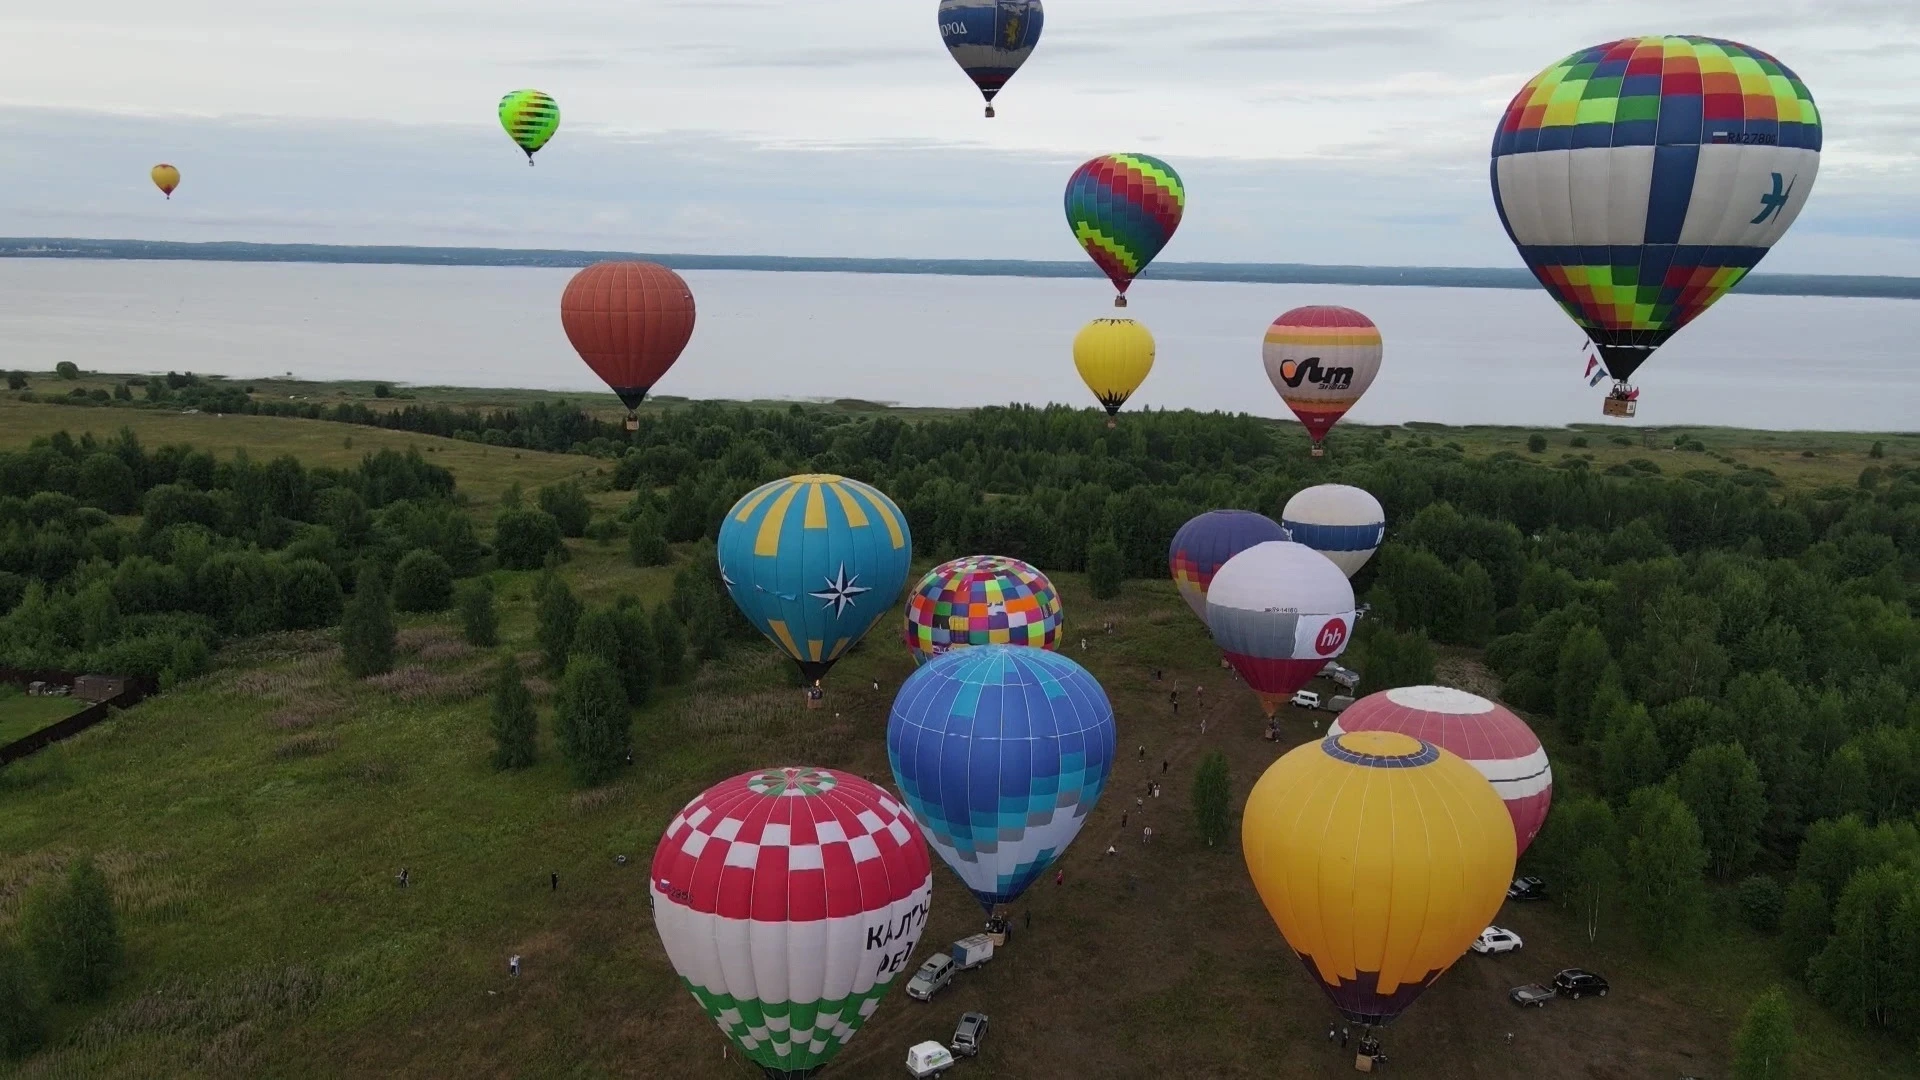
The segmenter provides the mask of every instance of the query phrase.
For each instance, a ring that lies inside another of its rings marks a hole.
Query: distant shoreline
[[[508,248],[270,244],[219,241],[202,243],[109,239],[0,237],[0,258],[94,259],[573,268],[608,259],[647,259],[681,270],[724,270],[1056,278],[1099,277],[1091,263],[1072,261],[849,258],[654,253]],[[1347,266],[1297,264],[1189,263],[1154,264],[1143,277],[1165,280],[1221,282],[1514,289],[1538,288],[1530,272],[1519,268]],[[1920,277],[1755,273],[1735,289],[1746,294],[1903,299],[1920,299]]]

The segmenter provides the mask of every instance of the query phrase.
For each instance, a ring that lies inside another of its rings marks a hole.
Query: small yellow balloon
[[[170,164],[162,163],[154,166],[151,171],[151,177],[153,182],[163,193],[170,200],[171,193],[176,189],[180,181],[180,173],[178,169]]]
[[[1130,319],[1094,319],[1077,334],[1073,344],[1073,354],[1075,365],[1084,382],[1099,400],[1109,415],[1108,426],[1115,426],[1114,417],[1122,406],[1144,381],[1153,366],[1156,342],[1144,326]]]

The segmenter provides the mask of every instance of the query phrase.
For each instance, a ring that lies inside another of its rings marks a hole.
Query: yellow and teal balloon
[[[510,92],[501,99],[498,112],[501,125],[512,139],[527,155],[529,165],[533,164],[533,155],[547,144],[557,131],[560,119],[560,112],[553,98],[539,90],[523,89]]]
[[[723,581],[732,599],[751,623],[793,659],[808,680],[815,683],[883,616],[896,611],[911,560],[911,537],[906,518],[892,500],[869,484],[831,474],[802,474],[764,484],[740,499],[721,523],[717,553]]]
[[[1423,740],[1396,731],[1340,733],[1296,748],[1275,762],[1256,783],[1246,805],[1242,832],[1244,859],[1262,902],[1309,973],[1347,1020],[1369,1025],[1390,1023],[1455,962],[1497,914],[1515,866],[1516,844],[1513,823],[1494,786],[1468,762]]]
[[[170,200],[171,193],[177,188],[180,182],[180,172],[174,165],[162,163],[152,167],[150,174],[153,183]]]
[[[1114,416],[1150,373],[1155,355],[1155,341],[1147,328],[1132,319],[1103,318],[1093,320],[1078,333],[1073,343],[1074,364],[1083,380],[1108,413],[1108,427],[1115,426]]]

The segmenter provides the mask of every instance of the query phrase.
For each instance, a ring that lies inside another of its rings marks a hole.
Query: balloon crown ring
[[[1426,741],[1398,732],[1370,730],[1329,735],[1321,743],[1323,752],[1339,761],[1371,768],[1414,768],[1430,764],[1438,759],[1439,753],[1436,747]]]

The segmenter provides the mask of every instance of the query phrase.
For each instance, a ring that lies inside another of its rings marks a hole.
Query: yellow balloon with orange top
[[[1345,732],[1297,747],[1274,763],[1256,784],[1246,805],[1242,831],[1244,857],[1256,889],[1289,945],[1345,1018],[1358,1024],[1387,1024],[1454,963],[1492,920],[1504,899],[1516,860],[1512,821],[1493,785],[1468,762],[1423,740],[1394,731]]]
[[[1155,340],[1147,328],[1130,318],[1100,318],[1090,322],[1077,334],[1073,344],[1073,356],[1076,368],[1086,384],[1109,414],[1108,427],[1115,426],[1115,416],[1128,398],[1137,390],[1151,370],[1155,356]]]
[[[1360,399],[1377,375],[1383,355],[1383,341],[1378,327],[1365,315],[1346,307],[1317,305],[1295,308],[1278,317],[1268,329],[1263,342],[1263,365],[1275,389],[1308,430],[1314,457],[1324,455],[1322,444],[1330,428]]]
[[[152,181],[170,201],[171,194],[178,186],[181,178],[179,170],[170,164],[163,163],[153,166],[150,173]]]

